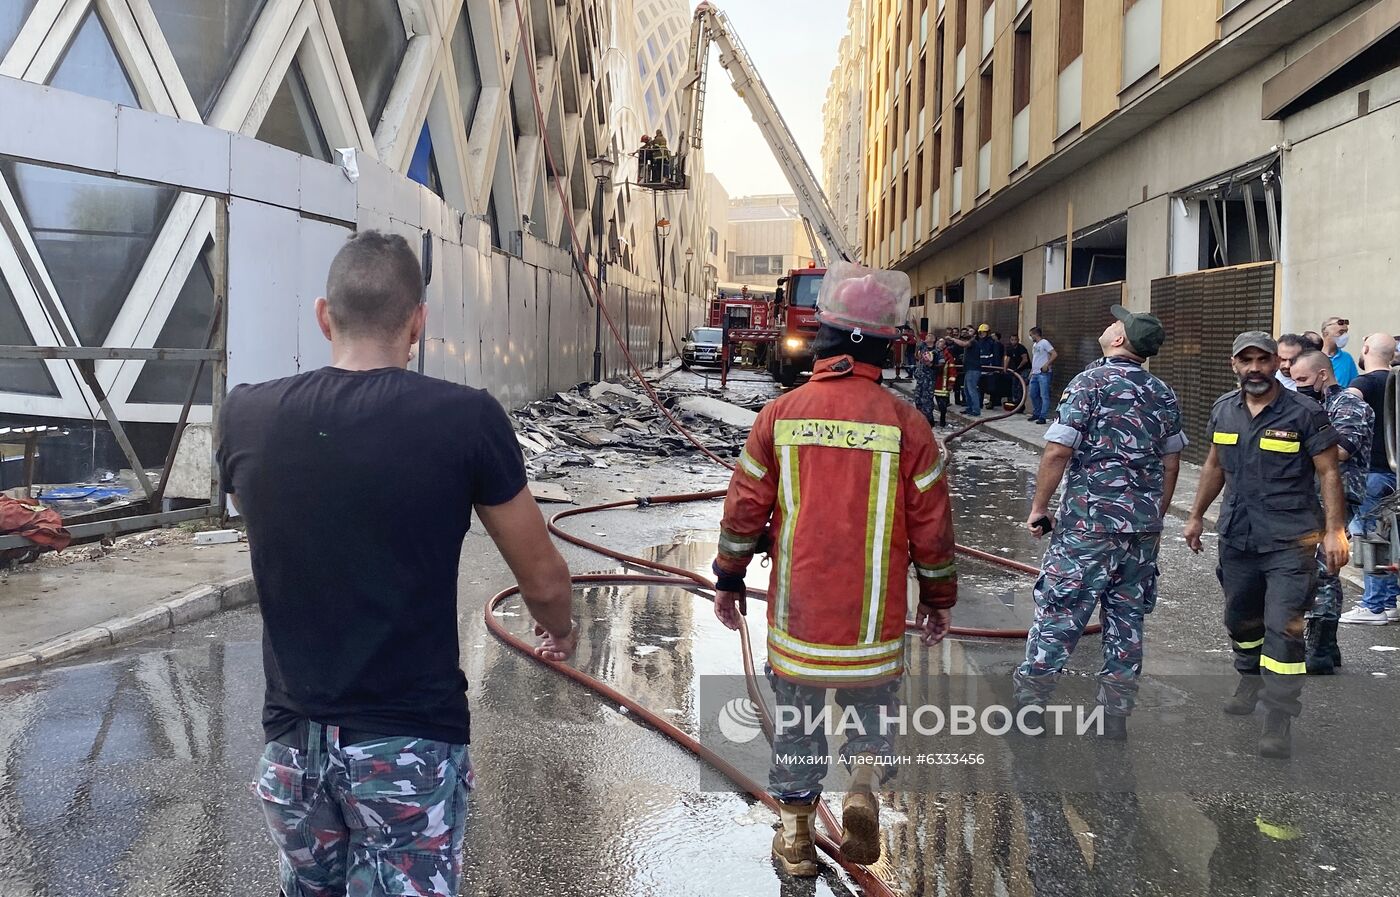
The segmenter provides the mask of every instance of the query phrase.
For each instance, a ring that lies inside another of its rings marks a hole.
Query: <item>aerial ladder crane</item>
[[[816,300],[828,261],[859,261],[859,250],[849,243],[816,177],[727,16],[718,8],[706,0],[697,6],[692,23],[687,78],[683,81],[682,122],[675,149],[675,169],[683,180],[691,151],[703,148],[704,114],[711,46],[718,46],[720,63],[729,74],[734,89],[744,101],[794,191],[816,262],[810,268],[794,270],[781,279],[773,317],[775,327],[726,332],[726,361],[730,342],[760,344],[760,354],[772,376],[785,386],[792,386],[803,371],[811,369],[812,359],[811,342],[818,328]]]
[[[703,147],[704,112],[711,45],[719,46],[721,64],[729,73],[734,89],[745,102],[796,195],[818,266],[823,268],[829,260],[858,261],[858,250],[850,245],[818,181],[729,20],[721,10],[705,0],[697,6],[692,22],[688,75],[683,84],[682,123],[676,151],[677,167],[684,172],[690,151]]]

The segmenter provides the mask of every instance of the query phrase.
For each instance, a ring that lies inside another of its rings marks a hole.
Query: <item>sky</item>
[[[848,0],[715,0],[726,13],[813,170],[821,177],[822,108],[840,42],[846,31]],[[793,192],[742,99],[735,92],[726,72],[720,67],[716,50],[711,62],[704,125],[706,167],[716,175],[731,196]]]

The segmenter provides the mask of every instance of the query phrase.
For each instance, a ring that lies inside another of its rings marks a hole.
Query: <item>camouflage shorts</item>
[[[252,788],[261,800],[269,830],[280,854],[280,884],[287,897],[380,897],[384,895],[416,895],[420,897],[455,897],[458,892],[467,797],[474,780],[467,746],[421,739],[397,737],[340,746],[338,728],[312,724],[306,752],[275,741],[267,744]]]

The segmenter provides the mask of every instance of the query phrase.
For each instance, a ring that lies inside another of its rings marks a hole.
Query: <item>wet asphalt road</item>
[[[247,784],[260,744],[261,671],[257,614],[241,611],[29,677],[0,680],[0,896],[275,895],[275,861]],[[1299,734],[1349,768],[1372,769],[1376,787],[1239,790],[1206,767],[1175,789],[1145,788],[1134,794],[1074,791],[895,793],[886,812],[888,875],[910,895],[1300,895],[1382,895],[1400,893],[1400,867],[1389,848],[1400,834],[1393,740],[1356,743],[1368,720],[1394,718],[1396,702],[1383,687],[1400,674],[1395,653],[1370,648],[1400,646],[1400,627],[1343,631],[1346,672],[1333,683],[1365,689],[1365,700],[1311,708]],[[480,609],[510,579],[481,536],[473,534],[464,553],[460,630],[473,710],[473,754],[480,780],[472,804],[463,895],[850,894],[854,890],[833,870],[814,883],[785,882],[767,860],[772,815],[739,796],[712,789],[713,779],[686,753],[619,711],[501,645],[485,631]],[[737,639],[716,624],[706,603],[687,593],[667,588],[603,587],[580,593],[585,639],[574,663],[694,732],[700,727],[700,677],[739,672]],[[1144,705],[1183,674],[1228,678],[1229,663],[1211,560],[1188,553],[1172,520],[1163,552],[1161,598],[1149,624]],[[1032,487],[1030,452],[979,438],[959,446],[954,479],[959,541],[1032,562],[1041,548],[1019,527]],[[704,570],[712,553],[718,503],[602,514],[571,526],[633,553],[650,548],[669,562]],[[1029,579],[968,562],[955,622],[978,626],[1017,626],[1030,620]],[[711,487],[718,477],[696,462],[672,461],[643,467],[587,472],[576,490],[586,500]],[[1023,651],[1017,641],[965,640],[930,652],[911,649],[911,669],[922,675],[1005,677]],[[1257,721],[1214,721],[1198,738],[1250,751]],[[1128,756],[1145,773],[1162,759],[1148,739],[1136,739]],[[1097,669],[1098,639],[1086,636],[1071,667],[1082,674]],[[595,557],[571,548],[568,558],[576,571],[613,569]],[[507,605],[503,621],[522,632],[528,624],[517,605]],[[1083,766],[1123,762],[1085,749]]]

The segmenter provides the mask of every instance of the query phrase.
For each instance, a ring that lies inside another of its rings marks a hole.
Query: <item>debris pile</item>
[[[696,447],[676,431],[643,393],[612,383],[586,384],[519,408],[513,415],[517,438],[525,455],[530,480],[562,479],[571,467],[607,468],[626,459],[665,458],[700,455]],[[694,397],[676,393],[662,393],[663,403],[700,442],[721,457],[737,458],[749,431],[747,426],[736,424],[752,418],[752,412],[711,398],[696,404]]]

